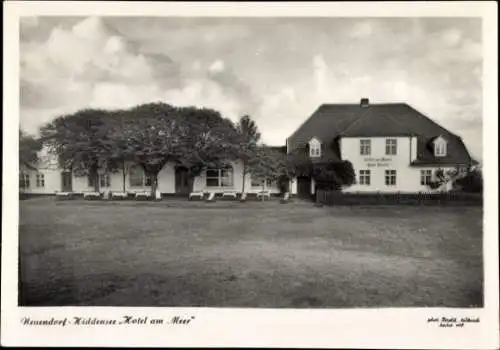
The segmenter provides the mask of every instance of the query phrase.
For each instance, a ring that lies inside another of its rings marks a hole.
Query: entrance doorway
[[[187,195],[189,195],[190,191],[191,180],[190,180],[188,172],[188,169],[183,167],[177,167],[175,170],[175,190],[176,194]]]
[[[61,175],[61,188],[62,192],[72,192],[72,173],[70,172],[62,172]]]
[[[309,199],[312,197],[311,194],[311,179],[308,177],[298,177],[297,180],[297,196],[300,198]]]

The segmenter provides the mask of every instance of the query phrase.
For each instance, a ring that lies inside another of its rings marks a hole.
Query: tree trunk
[[[92,165],[90,171],[90,178],[92,179],[94,187],[94,191],[97,192],[101,191],[100,190],[99,177],[98,170],[98,166],[96,165]]]
[[[242,194],[245,193],[245,189],[246,177],[246,164],[244,161],[243,166],[243,177],[242,190]]]
[[[151,200],[155,200],[156,198],[156,191],[158,187],[158,172],[151,174]]]
[[[264,201],[265,199],[264,195],[265,187],[266,180],[263,180],[262,184],[262,188],[261,201]]]
[[[125,160],[123,160],[122,165],[122,169],[123,185],[123,191],[125,194],[126,190],[126,164]]]

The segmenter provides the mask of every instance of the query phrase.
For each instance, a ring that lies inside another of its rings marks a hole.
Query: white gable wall
[[[433,192],[427,185],[421,185],[420,180],[420,170],[424,169],[429,170],[434,174],[437,169],[442,169],[445,171],[453,169],[453,167],[416,167],[410,166],[410,162],[416,159],[416,136],[411,141],[410,137],[381,137],[363,138],[348,137],[340,139],[341,156],[343,160],[349,160],[353,165],[356,175],[356,184],[344,189],[344,192]],[[371,155],[360,155],[360,139],[371,139]],[[386,155],[386,139],[397,139],[397,151],[396,155]],[[390,186],[385,184],[385,170],[396,170],[396,186]],[[370,170],[370,185],[363,185],[359,184],[359,178],[360,170]]]

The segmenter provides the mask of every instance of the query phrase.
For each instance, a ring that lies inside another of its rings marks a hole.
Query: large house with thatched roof
[[[356,183],[342,190],[346,192],[426,192],[447,190],[451,189],[451,180],[438,188],[429,188],[430,183],[435,181],[437,171],[448,173],[454,172],[458,176],[477,163],[470,155],[461,138],[405,103],[393,103],[371,104],[367,98],[363,98],[358,104],[323,104],[288,138],[286,144],[288,154],[298,147],[306,147],[312,162],[334,162],[346,159],[351,162],[356,174]],[[295,179],[292,183],[292,193],[307,196],[314,193],[315,189],[314,179],[304,176]]]

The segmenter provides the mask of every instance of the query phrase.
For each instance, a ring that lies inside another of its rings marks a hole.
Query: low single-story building
[[[192,186],[186,168],[180,167],[168,162],[158,174],[158,189],[162,195],[170,195],[174,194],[187,196],[192,191],[216,192],[231,191],[242,192],[243,186],[243,163],[238,160],[228,162],[223,167],[206,169],[198,176],[194,177]],[[94,187],[89,177],[76,175],[60,169],[57,164],[57,157],[48,153],[47,149],[43,148],[39,156],[40,160],[36,167],[22,164],[20,168],[19,179],[20,192],[32,194],[53,194],[57,192],[92,192]],[[129,163],[126,166],[125,177],[121,170],[114,172],[99,171],[99,185],[101,192],[142,192],[151,190],[151,179],[146,174],[141,166],[137,164]],[[263,181],[253,178],[248,172],[245,177],[245,192],[254,193],[264,190],[276,195],[280,192],[276,182]]]

